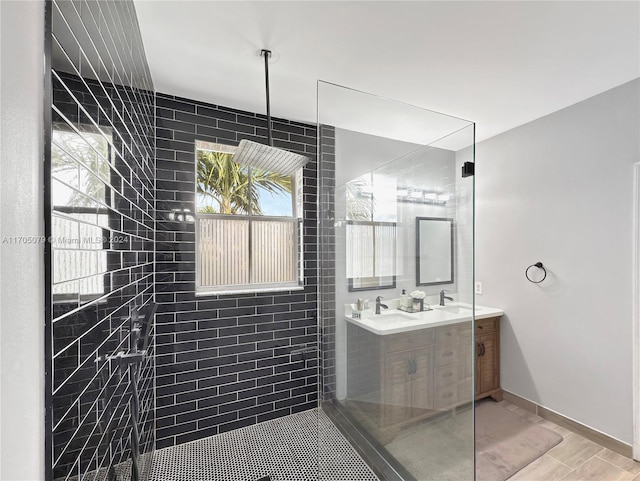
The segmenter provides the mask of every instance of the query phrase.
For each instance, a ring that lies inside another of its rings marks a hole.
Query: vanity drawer
[[[449,325],[436,327],[436,337],[437,343],[457,342],[459,335],[460,328],[460,324],[453,324]]]
[[[410,350],[419,347],[431,345],[434,343],[435,334],[433,329],[422,329],[422,330],[390,335],[385,337],[385,346],[388,351],[399,351]]]
[[[435,396],[434,403],[436,409],[447,409],[451,407],[457,403],[458,393],[458,384],[452,384],[447,386],[437,387],[435,391]]]
[[[445,386],[449,384],[457,383],[459,379],[459,372],[460,368],[459,364],[451,364],[435,368],[435,383],[436,387],[440,387]]]
[[[435,363],[436,367],[443,366],[448,364],[457,363],[459,360],[459,347],[457,343],[455,344],[438,344],[436,347],[435,359]]]
[[[499,321],[499,318],[495,317],[494,318],[480,319],[475,321],[475,331],[476,335],[480,335],[485,333],[494,332],[497,330],[497,325]]]

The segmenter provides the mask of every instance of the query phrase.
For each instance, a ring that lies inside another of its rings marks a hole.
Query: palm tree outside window
[[[120,237],[121,232],[112,233],[109,228],[109,209],[112,205],[111,171],[110,165],[113,161],[111,129],[101,126],[100,130],[88,125],[77,125],[75,130],[63,123],[55,122],[52,131],[51,158],[51,237],[53,264],[52,280],[53,284],[52,292],[54,303],[85,302],[101,297],[109,290],[108,257],[117,246],[109,243],[110,238]]]
[[[302,168],[297,169],[292,175],[288,166],[271,166],[270,170],[255,165],[251,166],[243,165],[234,161],[235,147],[198,141],[196,152],[196,192],[197,290],[204,293],[239,292],[298,288],[302,284],[300,227],[302,214]]]

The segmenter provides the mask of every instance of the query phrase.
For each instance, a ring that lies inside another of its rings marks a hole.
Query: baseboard
[[[610,450],[632,459],[633,454],[633,450],[632,446],[569,418],[510,392],[504,390],[504,400],[510,402],[523,409],[539,416],[586,438]]]

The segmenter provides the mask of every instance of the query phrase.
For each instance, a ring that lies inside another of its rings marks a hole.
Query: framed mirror
[[[453,218],[416,217],[416,284],[420,286],[430,285],[449,284],[454,283],[453,225]]]

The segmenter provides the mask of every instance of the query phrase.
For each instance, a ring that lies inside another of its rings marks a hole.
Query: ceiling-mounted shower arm
[[[238,164],[270,171],[277,172],[283,175],[292,175],[306,164],[310,160],[307,156],[300,154],[291,152],[280,148],[273,147],[273,142],[270,105],[269,72],[268,66],[269,58],[273,55],[270,50],[263,49],[260,54],[264,57],[265,67],[266,93],[267,121],[267,126],[268,144],[261,143],[246,139],[242,139],[239,143],[234,156],[234,161]]]
[[[270,96],[269,77],[269,70],[268,63],[272,53],[270,50],[262,49],[260,55],[264,57],[265,69],[265,75],[266,97],[267,126],[268,145],[273,147],[271,128]]]

